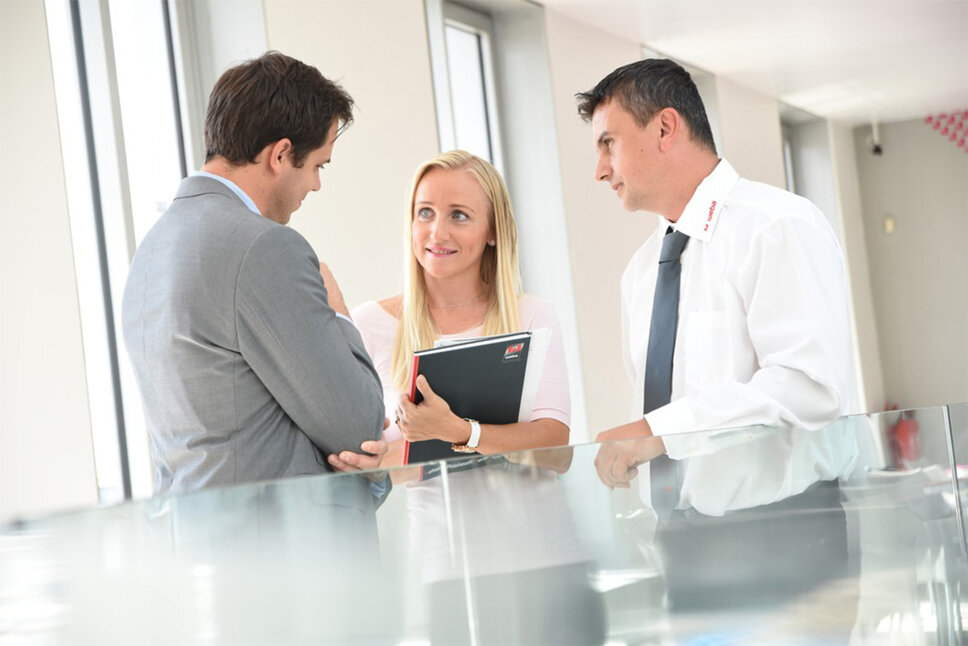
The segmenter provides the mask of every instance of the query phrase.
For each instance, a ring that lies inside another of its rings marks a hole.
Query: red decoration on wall
[[[924,123],[930,126],[941,135],[946,137],[959,148],[962,148],[968,154],[968,117],[968,110],[958,110],[950,112],[941,112],[936,116],[928,114],[924,119]]]

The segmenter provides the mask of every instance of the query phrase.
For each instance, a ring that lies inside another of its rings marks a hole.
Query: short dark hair
[[[614,98],[629,112],[640,126],[645,127],[659,111],[667,107],[675,109],[687,123],[693,140],[716,152],[711,130],[702,100],[696,86],[688,72],[674,61],[666,59],[646,59],[619,67],[604,78],[591,90],[575,94],[579,103],[578,112],[585,121],[591,121],[595,109],[601,104]]]
[[[309,153],[325,144],[325,139],[335,119],[342,128],[352,122],[353,98],[337,84],[325,78],[316,68],[276,51],[270,51],[258,58],[246,61],[224,72],[215,85],[210,96],[205,123],[206,162],[219,155],[233,164],[252,163],[267,145],[284,138],[291,140],[295,165],[301,166]]]

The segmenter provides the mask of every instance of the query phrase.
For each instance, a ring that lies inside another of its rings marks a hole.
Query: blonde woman
[[[471,442],[472,424],[458,417],[421,377],[417,383],[425,401],[415,407],[408,399],[413,351],[434,346],[436,339],[473,337],[550,327],[551,341],[529,421],[503,425],[482,424],[476,450],[486,455],[569,443],[570,402],[561,333],[550,302],[520,292],[516,229],[505,185],[496,170],[487,162],[464,151],[450,151],[428,161],[417,168],[409,196],[405,220],[405,293],[379,302],[366,302],[351,313],[382,381],[390,425],[384,433],[391,450],[383,455],[382,466],[395,466],[401,463],[403,440],[439,439],[461,445]],[[605,636],[604,608],[599,594],[590,587],[587,559],[557,474],[568,469],[572,451],[565,449],[509,456],[508,468],[464,470],[447,478],[449,495],[469,512],[460,521],[470,546],[468,560],[458,566],[454,560],[444,510],[442,477],[407,486],[410,558],[427,587],[428,629],[431,644],[463,643],[467,637],[466,565],[470,570],[482,643],[603,643]],[[364,455],[346,452],[329,458],[337,471],[363,466]],[[375,461],[386,444],[380,441],[368,460]],[[398,482],[413,475],[405,470],[391,473]]]
[[[405,293],[379,302],[365,302],[351,313],[383,382],[390,425],[384,433],[390,449],[383,460],[383,467],[401,464],[403,438],[413,441],[435,439],[464,445],[472,440],[472,424],[454,414],[421,375],[416,383],[425,400],[418,406],[407,400],[413,351],[431,347],[437,339],[476,337],[545,327],[552,330],[552,340],[530,421],[503,425],[482,424],[476,449],[482,455],[568,444],[570,404],[567,375],[559,326],[550,303],[531,295],[521,293],[517,254],[517,234],[507,190],[498,172],[487,162],[462,150],[443,153],[421,165],[414,176],[405,221]]]

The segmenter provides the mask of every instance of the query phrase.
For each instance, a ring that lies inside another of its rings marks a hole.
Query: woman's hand
[[[335,311],[349,318],[349,312],[338,284],[332,272],[326,264],[321,262],[320,265],[320,273],[326,289],[328,302],[329,306]]]
[[[445,400],[436,395],[423,375],[418,375],[416,385],[424,400],[418,405],[413,404],[406,395],[400,395],[396,422],[405,438],[410,441],[437,439],[453,443],[464,444],[470,439],[470,424],[454,414]]]

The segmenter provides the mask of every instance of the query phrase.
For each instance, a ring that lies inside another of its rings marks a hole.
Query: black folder
[[[424,399],[414,383],[417,376],[424,375],[434,392],[445,400],[457,416],[476,420],[483,424],[505,424],[529,420],[547,345],[548,329],[464,340],[414,353],[410,394],[411,401],[418,404]],[[481,454],[454,452],[450,444],[439,439],[405,443],[403,464],[449,459],[448,470],[453,471],[469,468],[482,462]],[[421,480],[439,474],[440,464],[432,464],[422,467]]]

